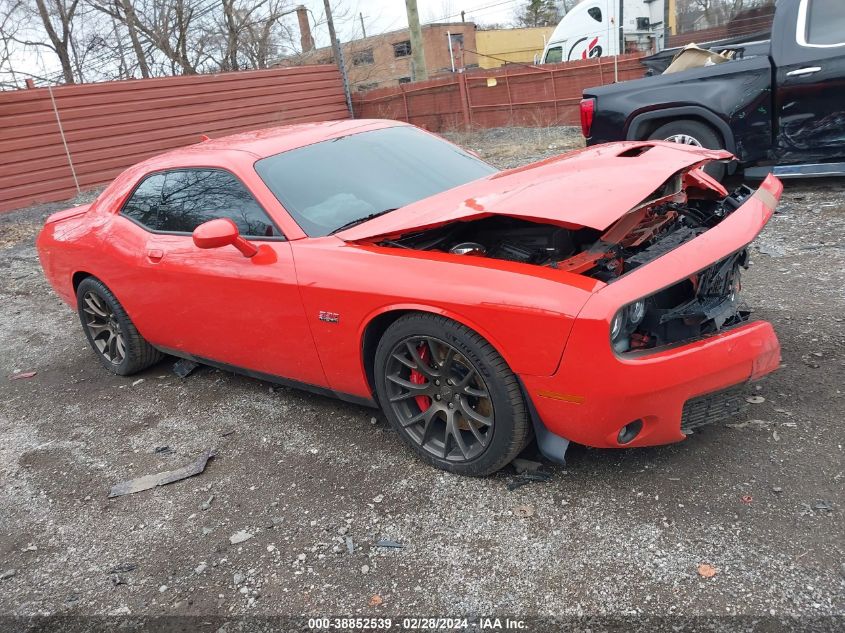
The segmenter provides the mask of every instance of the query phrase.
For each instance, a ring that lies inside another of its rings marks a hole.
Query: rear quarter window
[[[161,230],[158,215],[165,178],[165,174],[159,173],[146,177],[138,186],[126,202],[121,212],[125,216],[154,231]]]

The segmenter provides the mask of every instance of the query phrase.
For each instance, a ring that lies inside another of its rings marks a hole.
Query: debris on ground
[[[3,581],[11,578],[15,576],[17,572],[16,571],[15,569],[8,569],[0,574],[0,581]]]
[[[385,548],[400,549],[404,548],[404,545],[395,541],[387,539],[382,539],[376,542],[375,546],[381,548]]]
[[[213,450],[207,450],[199,456],[197,460],[181,468],[152,475],[148,475],[116,484],[112,488],[109,494],[109,498],[131,494],[143,491],[159,486],[165,485],[194,476],[204,471],[208,460],[214,456]]]
[[[520,487],[535,482],[548,482],[552,477],[551,473],[543,471],[539,471],[537,472],[526,472],[519,475],[507,483],[507,488],[510,492]]]
[[[527,473],[536,473],[541,469],[542,463],[536,461],[520,458],[516,458],[511,463],[518,474]]]
[[[153,453],[160,455],[171,455],[175,453],[175,450],[169,446],[165,445],[163,446],[159,446],[154,449]]]
[[[752,503],[753,499],[754,498],[750,495],[745,495],[741,497],[741,501],[746,504],[748,504]]]
[[[384,603],[382,597],[377,594],[373,594],[375,595],[372,595],[369,601],[369,606],[373,607],[374,606],[378,606]]]
[[[28,379],[33,377],[38,373],[35,371],[28,371],[26,372],[22,372],[13,374],[9,376],[9,380],[13,381],[23,379]]]
[[[520,506],[516,508],[516,512],[518,516],[525,517],[530,517],[534,515],[534,510],[533,506],[529,505],[523,505],[525,506]]]
[[[188,376],[199,367],[199,363],[186,359],[180,359],[173,365],[172,370],[178,377],[185,378]]]
[[[697,571],[699,575],[703,578],[710,578],[714,577],[717,573],[717,569],[713,566],[707,563],[701,563],[698,567]]]
[[[138,565],[134,563],[128,562],[126,563],[122,563],[114,566],[108,570],[107,574],[117,574],[128,573],[137,569]]]
[[[241,530],[229,537],[230,543],[234,545],[239,544],[248,540],[253,537],[253,534],[245,530]]]
[[[765,398],[761,396],[755,395],[751,396],[746,397],[746,401],[752,404],[760,404],[764,402],[765,402]]]
[[[345,537],[345,542],[347,549],[348,554],[353,554],[354,552],[354,544],[351,538],[351,537],[346,536],[348,537]]]

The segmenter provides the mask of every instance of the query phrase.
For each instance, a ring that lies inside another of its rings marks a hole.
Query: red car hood
[[[533,221],[604,230],[633,208],[648,198],[675,173],[707,161],[733,158],[729,152],[656,141],[611,143],[588,148],[489,176],[426,198],[336,234],[343,240],[352,241],[416,231],[456,221],[465,221],[493,215],[511,216]]]

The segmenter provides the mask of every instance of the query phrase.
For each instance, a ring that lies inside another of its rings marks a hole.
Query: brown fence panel
[[[336,65],[318,65],[210,75],[189,76],[65,86],[51,89],[56,109],[47,88],[0,92],[0,212],[39,202],[62,200],[76,195],[76,187],[68,160],[69,151],[82,190],[106,183],[126,167],[162,151],[198,142],[200,135],[219,136],[247,130],[289,123],[349,118],[341,78]],[[65,152],[55,112],[58,111],[68,148]]]
[[[533,126],[578,124],[579,118],[579,104],[583,90],[592,86],[641,77],[645,72],[638,55],[627,55],[612,59],[600,59],[541,66],[511,65],[496,69],[472,71],[404,86],[380,89],[356,94],[352,100],[357,116],[363,118],[388,118],[402,120],[436,131],[468,127],[488,128],[512,125]]]

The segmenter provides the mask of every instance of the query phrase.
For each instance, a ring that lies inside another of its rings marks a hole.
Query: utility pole
[[[348,109],[350,113],[350,116],[354,117],[354,113],[351,99],[351,95],[343,56],[336,34],[332,15],[331,11],[330,0],[324,0],[324,5],[329,32],[331,41],[334,59],[338,67],[341,74]]]
[[[339,42],[338,42],[335,30],[332,14],[329,0],[324,0],[324,5],[331,43],[335,61],[339,66],[341,58]]]
[[[406,9],[409,27],[410,35],[413,69],[413,80],[418,81],[427,79],[427,72],[423,42],[417,5],[417,0],[406,0]]]
[[[359,13],[359,14],[361,26],[362,30],[363,38],[367,38],[366,31],[364,21],[364,17],[362,12]]]

